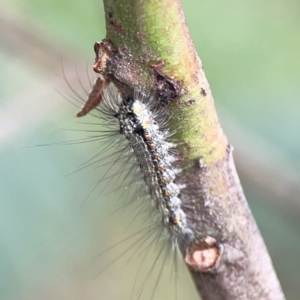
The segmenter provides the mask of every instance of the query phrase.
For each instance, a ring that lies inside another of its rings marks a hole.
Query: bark
[[[212,95],[199,58],[192,43],[179,0],[104,0],[107,34],[104,40],[95,44],[96,57],[94,70],[104,76],[103,89],[108,82],[112,81],[124,95],[130,95],[136,87],[150,89],[155,95],[159,105],[166,107],[172,111],[172,119],[169,125],[170,132],[176,131],[174,138],[177,142],[181,160],[182,173],[177,180],[186,186],[181,193],[183,200],[190,207],[185,212],[188,217],[188,225],[196,234],[196,238],[187,240],[180,245],[183,256],[198,290],[203,299],[285,299],[266,248],[248,206],[236,172],[232,156],[232,148],[228,143],[218,121]]]

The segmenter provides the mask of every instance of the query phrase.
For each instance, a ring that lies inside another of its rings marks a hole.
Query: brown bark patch
[[[157,64],[152,64],[151,67],[150,71],[153,78],[154,86],[154,88],[157,94],[159,100],[162,105],[168,105],[171,101],[175,100],[181,96],[181,92],[183,84],[184,83],[180,81],[176,81],[175,79],[168,76],[162,71],[162,67],[164,66],[164,62],[161,62]]]
[[[193,270],[198,271],[203,271],[201,272],[207,271],[214,267],[220,255],[219,247],[218,247],[216,239],[210,236],[206,236],[204,239],[192,245],[190,249],[186,252],[185,261]]]

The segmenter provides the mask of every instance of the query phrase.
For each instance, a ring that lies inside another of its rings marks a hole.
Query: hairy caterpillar
[[[114,86],[111,83],[102,96],[102,101],[97,101],[99,104],[97,108],[100,118],[105,118],[107,122],[106,126],[115,126],[118,131],[128,142],[135,156],[152,201],[153,201],[162,218],[162,223],[168,230],[169,235],[175,240],[177,236],[186,231],[186,219],[185,214],[181,208],[180,190],[180,186],[175,182],[177,169],[174,166],[176,159],[174,151],[175,144],[170,142],[170,134],[165,128],[168,117],[164,109],[156,109],[153,97],[141,91],[134,91],[134,97],[122,98]],[[94,94],[93,90],[90,94]]]
[[[188,227],[188,220],[184,211],[186,207],[182,201],[180,192],[184,186],[177,181],[177,174],[182,171],[178,163],[178,156],[175,143],[170,132],[166,128],[171,116],[170,112],[164,107],[158,107],[157,103],[152,95],[144,91],[135,90],[132,97],[122,97],[114,85],[110,83],[102,93],[98,93],[100,77],[95,82],[92,90],[89,95],[89,101],[94,95],[96,104],[86,103],[79,113],[84,111],[83,115],[94,109],[92,114],[104,128],[96,132],[105,149],[96,155],[94,159],[89,160],[89,164],[100,162],[100,164],[110,165],[109,170],[100,176],[100,183],[111,179],[119,183],[116,190],[132,189],[137,191],[130,195],[130,199],[125,199],[125,193],[121,197],[125,207],[132,202],[138,203],[140,208],[137,215],[143,219],[145,225],[139,233],[143,235],[130,251],[138,251],[148,253],[148,247],[162,240],[162,247],[156,260],[163,252],[167,253],[164,260],[173,255],[176,264],[179,247],[185,244],[192,236],[192,231]],[[121,168],[116,168],[116,162],[121,162]],[[133,250],[140,247],[142,250]],[[104,195],[101,190],[100,197]],[[155,260],[153,265],[158,264]],[[165,261],[161,267],[165,266]],[[175,274],[177,266],[175,266]]]

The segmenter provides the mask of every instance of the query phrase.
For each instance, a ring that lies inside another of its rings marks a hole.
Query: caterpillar
[[[178,176],[182,171],[178,162],[178,153],[173,135],[167,128],[172,115],[167,107],[158,106],[156,99],[150,92],[137,89],[133,92],[133,96],[122,97],[115,86],[111,83],[105,86],[104,90],[99,93],[101,78],[97,78],[88,96],[88,100],[76,115],[81,116],[91,113],[101,124],[102,129],[97,131],[97,137],[94,141],[100,141],[104,149],[96,155],[94,160],[89,160],[88,165],[98,162],[109,167],[108,171],[100,176],[99,183],[112,179],[117,181],[123,176],[116,190],[130,189],[137,190],[129,195],[130,199],[125,200],[125,194],[123,193],[120,200],[127,206],[133,202],[138,203],[140,209],[137,215],[143,218],[144,228],[139,232],[144,234],[137,244],[129,247],[139,247],[145,244],[150,245],[162,240],[162,247],[156,260],[154,266],[159,256],[166,250],[165,262],[167,257],[174,256],[176,264],[179,249],[192,238],[193,233],[188,224],[188,220],[185,211],[188,207],[184,202],[180,191],[185,186],[179,182]],[[149,253],[146,245],[140,252]],[[99,194],[103,197],[103,189]],[[150,239],[151,234],[155,236]],[[117,163],[122,167],[117,167]]]
[[[161,216],[162,222],[172,240],[176,244],[176,238],[186,231],[186,219],[184,211],[181,208],[180,189],[180,185],[176,184],[176,174],[178,171],[174,165],[176,158],[174,154],[175,143],[170,142],[170,135],[165,126],[170,116],[169,117],[164,108],[156,109],[155,102],[153,96],[141,91],[135,91],[133,97],[122,98],[112,83],[105,90],[96,108],[101,118],[105,118],[107,122],[106,126],[115,126],[121,136],[127,140],[129,147],[136,158],[136,162],[140,169],[151,200],[156,207]],[[94,86],[98,89],[98,85],[99,79],[97,79]],[[93,89],[90,94],[95,94]]]

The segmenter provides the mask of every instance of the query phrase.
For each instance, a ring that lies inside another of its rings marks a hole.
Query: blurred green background
[[[96,255],[137,231],[140,225],[135,223],[125,230],[137,212],[115,212],[119,195],[105,194],[97,198],[98,191],[84,201],[106,169],[91,167],[66,177],[99,151],[102,145],[91,143],[34,147],[38,144],[53,144],[87,137],[89,133],[69,131],[64,129],[92,129],[81,122],[94,122],[90,117],[80,121],[73,117],[77,109],[64,98],[70,91],[63,75],[62,67],[70,84],[83,95],[75,68],[84,85],[89,88],[86,66],[92,78],[93,44],[105,36],[102,1],[12,0],[2,4],[0,15],[0,283],[0,299],[7,300],[40,299],[136,299],[144,280],[137,282],[133,297],[132,292],[136,277],[146,277],[158,253],[151,250],[140,271],[142,257],[129,259],[132,254],[105,269],[106,265],[125,252],[132,242],[124,242],[102,255]],[[279,0],[251,1],[214,1],[184,0],[183,5],[189,27],[212,89],[222,126],[235,148],[235,159],[246,195],[269,250],[287,299],[299,299],[300,285],[300,182],[300,138],[300,87],[300,2]],[[157,289],[154,299],[174,299],[174,281],[171,277],[172,265],[172,260],[166,266],[158,287],[156,287],[157,272],[152,274],[140,299],[149,299],[153,289]],[[198,299],[186,271],[181,267],[178,283],[178,299]]]

